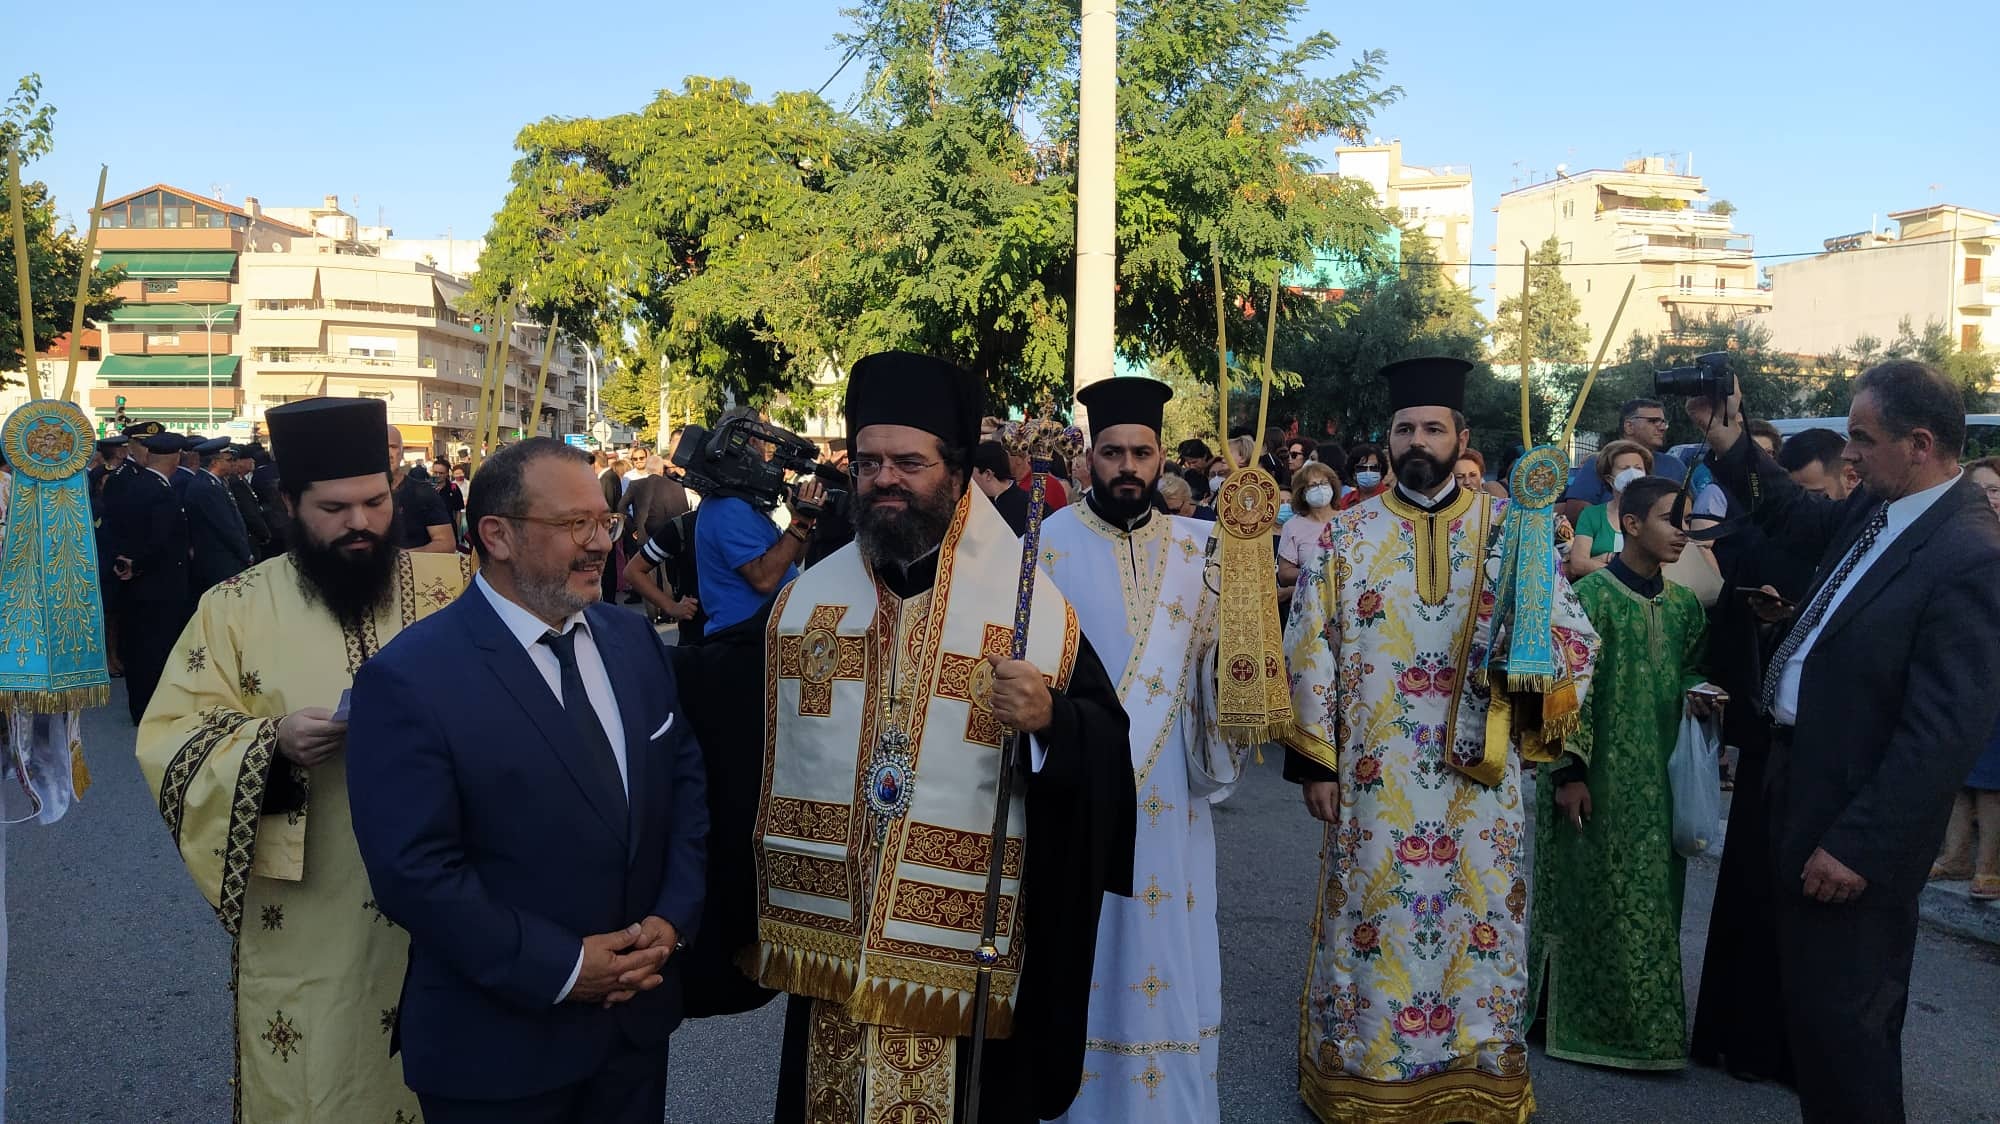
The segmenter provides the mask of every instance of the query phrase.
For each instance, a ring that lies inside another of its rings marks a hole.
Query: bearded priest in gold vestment
[[[1487,722],[1503,672],[1487,668],[1487,653],[1512,639],[1492,634],[1504,501],[1458,487],[1450,471],[1466,440],[1460,408],[1467,362],[1416,358],[1390,365],[1392,489],[1337,515],[1321,539],[1322,556],[1300,581],[1286,641],[1297,726],[1287,737],[1287,777],[1303,785],[1308,810],[1327,825],[1301,1022],[1300,1096],[1322,1122],[1524,1124],[1534,1110],[1524,1037],[1529,1000],[1521,763],[1507,721]],[[1598,640],[1568,584],[1556,576],[1543,604],[1558,673],[1546,685],[1537,728],[1520,749],[1552,761],[1588,682]]]
[[[406,962],[407,937],[375,908],[350,823],[343,756],[346,716],[336,712],[357,668],[401,629],[452,601],[468,580],[458,555],[408,554],[397,550],[380,400],[316,399],[273,408],[266,415],[291,524],[292,549],[216,586],[206,594],[175,647],[137,735],[137,755],[163,818],[196,884],[234,940],[235,1120],[261,1124],[402,1124],[420,1119],[416,1097],[405,1086],[389,1042]]]

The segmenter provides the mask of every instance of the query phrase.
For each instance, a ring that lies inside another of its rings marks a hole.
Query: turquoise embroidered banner
[[[0,710],[53,714],[104,704],[109,694],[97,556],[86,472],[96,441],[89,421],[75,404],[46,399],[29,402],[9,416],[0,432],[0,444],[13,471],[8,522],[0,553]]]

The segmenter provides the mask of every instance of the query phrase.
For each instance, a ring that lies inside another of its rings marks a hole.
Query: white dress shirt
[[[1845,598],[1859,583],[1870,567],[1885,554],[1895,539],[1927,511],[1957,482],[1959,474],[1940,484],[1889,503],[1885,523],[1868,552],[1859,558],[1846,580],[1834,593],[1816,625],[1804,638],[1783,669],[1773,701],[1772,714],[1776,724],[1788,726],[1796,725],[1799,686],[1805,661],[1827,623],[1831,620]]]
[[[575,647],[577,665],[590,703],[610,743],[621,778],[629,798],[629,777],[624,729],[609,676],[581,611],[565,620],[561,632],[579,631]],[[540,642],[542,637],[556,631],[534,614],[496,592],[481,574],[475,578],[475,586],[482,592],[506,628],[520,644],[558,702],[562,703],[560,664],[551,648]],[[585,954],[580,946],[574,969],[553,1002],[564,1002],[579,976]]]

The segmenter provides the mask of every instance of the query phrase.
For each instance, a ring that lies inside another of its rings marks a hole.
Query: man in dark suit
[[[982,441],[973,451],[972,482],[986,495],[1017,537],[1025,534],[1030,496],[1013,485],[1011,461],[1005,448],[998,441]]]
[[[599,575],[620,527],[582,453],[544,437],[511,445],[484,462],[467,512],[483,567],[472,591],[396,637],[355,676],[348,744],[349,792],[357,841],[380,909],[411,934],[410,961],[398,1017],[405,1081],[417,1092],[428,1124],[465,1122],[655,1124],[664,1116],[667,1040],[682,1014],[678,951],[695,938],[703,909],[707,820],[701,754],[680,705],[666,649],[640,616],[599,603]],[[467,651],[479,656],[452,691],[435,690],[436,668],[464,664]]]
[[[270,556],[271,532],[249,479],[253,464],[249,446],[231,446],[226,472],[222,477],[245,527],[254,557],[260,559]]]
[[[189,533],[183,505],[169,481],[187,439],[175,433],[158,432],[138,440],[145,464],[128,483],[117,488],[109,545],[113,578],[120,583],[119,599],[123,610],[120,632],[121,662],[125,670],[130,717],[137,726],[164,670],[165,662],[189,616]]]
[[[1779,547],[1818,552],[1820,565],[1764,675],[1759,698],[1740,701],[1770,715],[1772,746],[1765,785],[1777,910],[1781,994],[1805,1121],[1878,1122],[1904,1119],[1900,1046],[1918,916],[1917,899],[1944,833],[1952,799],[2000,716],[2000,696],[1990,684],[2000,645],[2000,527],[1980,490],[1956,464],[1965,437],[1963,397],[1955,385],[1921,362],[1893,361],[1869,369],[1855,383],[1846,453],[1863,485],[1839,502],[1808,492],[1742,434],[1739,393],[1719,413],[1705,400],[1690,401],[1689,413],[1707,435],[1716,476]]]
[[[216,438],[193,445],[193,451],[202,458],[202,466],[182,496],[192,554],[189,587],[190,610],[207,590],[246,569],[254,560],[246,528],[228,488],[217,471],[230,471],[224,462],[233,460],[226,438]]]

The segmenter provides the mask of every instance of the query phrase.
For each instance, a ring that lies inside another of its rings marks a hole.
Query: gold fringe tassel
[[[80,742],[72,742],[71,750],[72,791],[75,796],[82,796],[89,788],[92,782]]]
[[[856,1022],[902,1028],[919,1033],[961,1038],[972,1033],[972,997],[968,992],[942,989],[898,980],[868,979],[859,982],[847,1004],[848,1013]],[[1003,1038],[1011,1035],[1012,1001],[998,995],[997,991],[988,998],[988,1037]]]
[[[61,714],[105,705],[109,699],[109,689],[106,684],[53,691],[13,691],[0,693],[0,713]]]
[[[794,994],[837,1002],[845,1001],[853,990],[857,976],[857,966],[852,960],[763,941],[754,954],[758,961],[754,975],[762,986]]]

